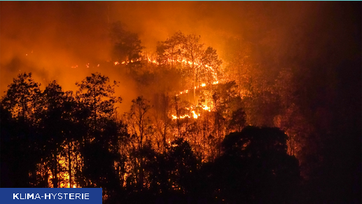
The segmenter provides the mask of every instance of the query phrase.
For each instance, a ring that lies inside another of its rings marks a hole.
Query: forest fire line
[[[202,83],[201,85],[195,86],[194,85],[194,90],[196,90],[200,88],[203,88],[209,85],[206,85],[206,83]],[[187,90],[184,90],[180,92],[177,94],[176,95],[176,96],[189,93],[189,89],[185,89]],[[216,85],[220,82],[217,81],[215,81],[211,83],[213,84],[211,85]]]
[[[208,64],[202,65],[204,64],[200,63],[189,61],[185,59],[180,60],[180,59],[175,60],[171,59],[167,59],[167,62],[170,63],[175,63],[175,62],[184,64],[185,65],[190,65],[201,66],[206,68],[210,70],[215,81],[213,83],[217,81],[217,75],[215,71],[212,66],[206,65]],[[152,59],[148,56],[144,56],[140,58],[135,60],[126,60],[121,62],[121,63],[117,61],[113,63],[115,64],[113,65],[118,65],[122,64],[123,65],[127,65],[131,63],[142,61],[146,61],[153,64],[160,65],[160,64],[156,59]]]
[[[183,119],[187,118],[191,118],[191,117],[195,119],[199,119],[197,118],[201,115],[200,114],[196,114],[195,111],[191,111],[192,115],[193,116],[187,115],[189,114],[182,115],[178,117],[176,115],[172,115],[172,120]]]
[[[122,61],[120,64],[118,61],[114,62],[115,67],[117,65],[123,64],[121,65],[127,65],[134,62],[145,61],[148,63],[154,64],[156,65],[160,65],[160,63],[155,59],[150,58],[152,57],[146,56],[133,61],[134,60],[128,60]],[[169,63],[176,63],[174,62],[181,63],[187,65],[203,66],[202,63],[192,62],[185,59],[179,59],[175,60],[171,59],[167,59],[168,64]],[[200,113],[196,114],[194,110],[192,111],[191,112],[191,116],[188,114],[178,116],[174,115],[172,115],[172,120],[190,118],[198,119],[200,115]],[[204,66],[210,70],[214,79],[214,81],[209,85],[217,85],[219,82],[217,78],[217,75],[215,71],[212,67],[213,66],[205,65]],[[206,83],[201,83],[200,85],[194,86],[194,90],[196,90],[200,88],[204,88],[208,86]],[[176,94],[176,96],[189,93],[189,89],[186,89]],[[201,107],[202,109],[210,112],[211,108],[206,105],[202,105]],[[192,105],[190,108],[193,109]]]
[[[175,63],[173,62],[181,63],[185,65],[190,65],[201,66],[206,68],[210,70],[214,80],[211,84],[216,84],[218,83],[217,74],[213,68],[213,67],[206,64],[207,65],[204,65],[201,63],[194,62],[188,61],[184,59],[180,60],[167,59],[167,62],[170,63]],[[129,65],[127,64],[143,61],[145,61],[152,64],[159,65],[161,64],[155,59],[152,59],[148,56],[144,56],[140,58],[135,60],[126,60],[121,62],[117,61],[116,60],[113,64],[116,66],[121,64],[124,65]],[[205,87],[206,85],[206,83],[201,83],[201,85],[196,87],[195,85],[194,89],[201,87]],[[77,68],[79,67],[78,65],[74,65],[70,67],[73,68]],[[88,68],[90,67],[90,63],[87,63],[86,66]],[[100,64],[97,64],[97,67],[100,67]]]
[[[192,114],[186,114],[178,116],[173,114],[172,115],[172,120],[183,119],[187,118],[191,118],[198,119],[201,115],[200,113],[196,113],[195,109],[194,111],[194,106],[189,106],[191,107],[185,107],[186,110],[190,110],[191,109],[190,113]],[[211,112],[211,110],[212,108],[206,105],[199,105],[197,106],[196,107],[196,108],[200,108],[205,111]]]

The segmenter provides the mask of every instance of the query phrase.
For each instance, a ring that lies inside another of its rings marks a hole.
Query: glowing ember
[[[209,107],[206,105],[205,105],[201,108],[204,110],[206,110],[210,112],[211,111],[210,107]]]
[[[197,119],[199,115],[196,114],[195,111],[192,111],[193,115],[193,118]]]
[[[187,118],[191,118],[188,114],[184,114],[186,115],[183,115],[179,117],[178,117],[174,115],[172,115],[172,120],[181,119]]]

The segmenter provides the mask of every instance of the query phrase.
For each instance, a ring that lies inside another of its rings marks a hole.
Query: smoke
[[[89,4],[85,4],[81,2],[40,2],[36,3],[32,2],[9,2],[7,3],[1,2],[1,35],[0,39],[1,45],[1,54],[0,58],[1,74],[0,90],[2,94],[7,89],[7,85],[11,83],[12,79],[22,72],[32,72],[36,81],[41,82],[43,88],[50,81],[55,80],[62,85],[64,90],[76,90],[75,82],[83,80],[89,74],[95,72],[99,72],[105,75],[110,76],[111,80],[123,81],[117,94],[122,94],[125,102],[129,101],[136,96],[133,82],[124,78],[120,72],[110,65],[110,44],[108,30],[107,8],[105,4],[93,3]]]
[[[41,81],[46,76],[48,81],[55,79],[64,82],[70,82],[79,79],[75,76],[83,75],[87,63],[104,59],[108,54],[108,46],[106,36],[106,25],[101,17],[94,17],[97,13],[93,12],[95,8],[84,6],[77,3],[61,3],[57,2],[41,3],[27,3],[13,2],[5,3],[1,2],[1,55],[0,61],[2,74],[8,76],[2,82],[0,91],[4,91],[4,83],[8,84],[10,78],[14,77],[20,71],[34,72],[34,76],[41,77]],[[70,69],[74,65],[78,65],[80,69]],[[14,68],[14,62],[17,62],[17,68]],[[70,88],[66,83],[64,88]]]
[[[51,80],[57,80],[65,90],[75,90],[74,83],[83,79],[92,72],[100,72],[108,76],[113,80],[121,81],[120,95],[124,98],[124,102],[129,101],[137,95],[136,84],[123,76],[123,72],[109,64],[111,47],[108,32],[109,25],[116,21],[120,21],[125,25],[125,29],[138,34],[147,53],[155,52],[157,42],[165,39],[178,31],[200,35],[203,43],[216,49],[221,57],[227,61],[239,49],[248,44],[253,46],[255,60],[265,65],[264,70],[298,65],[309,66],[316,66],[315,62],[327,62],[333,55],[332,62],[336,63],[356,54],[360,48],[356,47],[356,42],[360,42],[360,15],[359,4],[338,3],[282,2],[129,2],[0,2],[0,45],[0,63],[1,69],[0,92],[3,93],[14,77],[21,72],[33,72],[33,76],[44,85]]]

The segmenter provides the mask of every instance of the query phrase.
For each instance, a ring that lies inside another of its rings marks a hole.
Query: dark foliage
[[[99,187],[103,189],[104,203],[303,203],[317,200],[312,198],[318,190],[316,186],[325,185],[330,182],[325,175],[313,174],[313,179],[304,185],[299,174],[299,164],[296,158],[287,154],[287,135],[278,128],[260,127],[245,127],[245,113],[231,97],[219,95],[216,101],[220,110],[226,109],[221,107],[226,106],[234,110],[230,113],[220,112],[220,117],[232,117],[232,123],[228,124],[230,130],[237,130],[241,132],[232,132],[222,140],[218,156],[204,164],[186,138],[179,136],[169,143],[165,142],[162,151],[154,149],[151,143],[153,132],[145,114],[151,106],[141,97],[135,100],[128,120],[135,122],[133,134],[128,134],[127,125],[115,117],[115,103],[122,100],[114,96],[114,85],[109,85],[109,78],[96,73],[77,84],[80,89],[76,96],[69,92],[64,92],[55,81],[49,84],[44,91],[39,91],[38,86],[31,78],[30,74],[22,74],[10,85],[7,94],[0,103],[1,118],[1,152],[0,156],[1,166],[1,187],[60,187],[61,178],[54,176],[50,179],[49,170],[54,175],[60,172],[67,172],[71,179],[70,184],[76,184],[86,187]],[[333,155],[324,157],[326,162],[318,167],[320,171],[332,175],[343,172],[344,167],[332,165]],[[332,140],[326,140],[325,148],[337,149],[349,145],[336,146]],[[62,156],[68,161],[68,167],[60,166],[58,154]],[[321,192],[324,199],[334,190],[325,189]],[[342,178],[351,179],[359,176],[347,175]],[[332,133],[331,138],[340,138],[334,135],[343,131]],[[134,165],[134,170],[127,170],[130,164]],[[349,189],[341,192],[349,196]],[[350,163],[338,160],[337,163]],[[231,100],[221,100],[227,97]],[[28,86],[30,91],[25,91]],[[44,165],[40,169],[39,164]],[[331,165],[334,169],[328,169]]]

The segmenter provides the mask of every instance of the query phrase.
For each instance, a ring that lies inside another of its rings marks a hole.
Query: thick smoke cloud
[[[87,4],[50,2],[48,3],[36,3],[14,2],[7,3],[1,2],[1,57],[0,61],[2,74],[7,76],[2,82],[0,91],[4,91],[4,85],[9,83],[8,79],[14,77],[20,71],[34,72],[34,76],[42,77],[47,80],[51,80],[55,79],[61,82],[72,82],[77,75],[82,75],[84,71],[77,69],[71,69],[71,66],[78,64],[83,69],[88,61],[96,61],[107,56],[108,48],[106,32],[107,27],[105,18],[102,11],[100,15],[96,10],[101,9],[99,5],[87,6]],[[65,88],[70,88],[65,83]]]
[[[345,59],[355,59],[360,57],[361,17],[360,4],[336,3],[281,2],[277,3],[267,2],[85,2],[0,2],[0,38],[1,48],[0,61],[1,71],[0,90],[2,94],[6,87],[19,72],[33,72],[35,79],[45,84],[50,80],[57,80],[65,90],[75,89],[74,83],[81,80],[90,73],[97,71],[107,75],[114,79],[122,81],[121,94],[125,100],[129,101],[137,95],[134,83],[128,79],[124,78],[119,70],[115,67],[103,65],[110,60],[109,54],[111,45],[108,36],[108,29],[111,22],[121,21],[129,31],[138,33],[147,53],[154,53],[157,42],[165,39],[177,31],[201,35],[201,39],[205,45],[214,47],[222,58],[227,61],[234,52],[246,43],[252,44],[259,52],[255,59],[276,69],[295,65],[315,68],[327,64],[340,63]],[[238,41],[238,46],[229,44]],[[326,70],[321,68],[320,75]],[[70,68],[77,64],[78,68]]]

